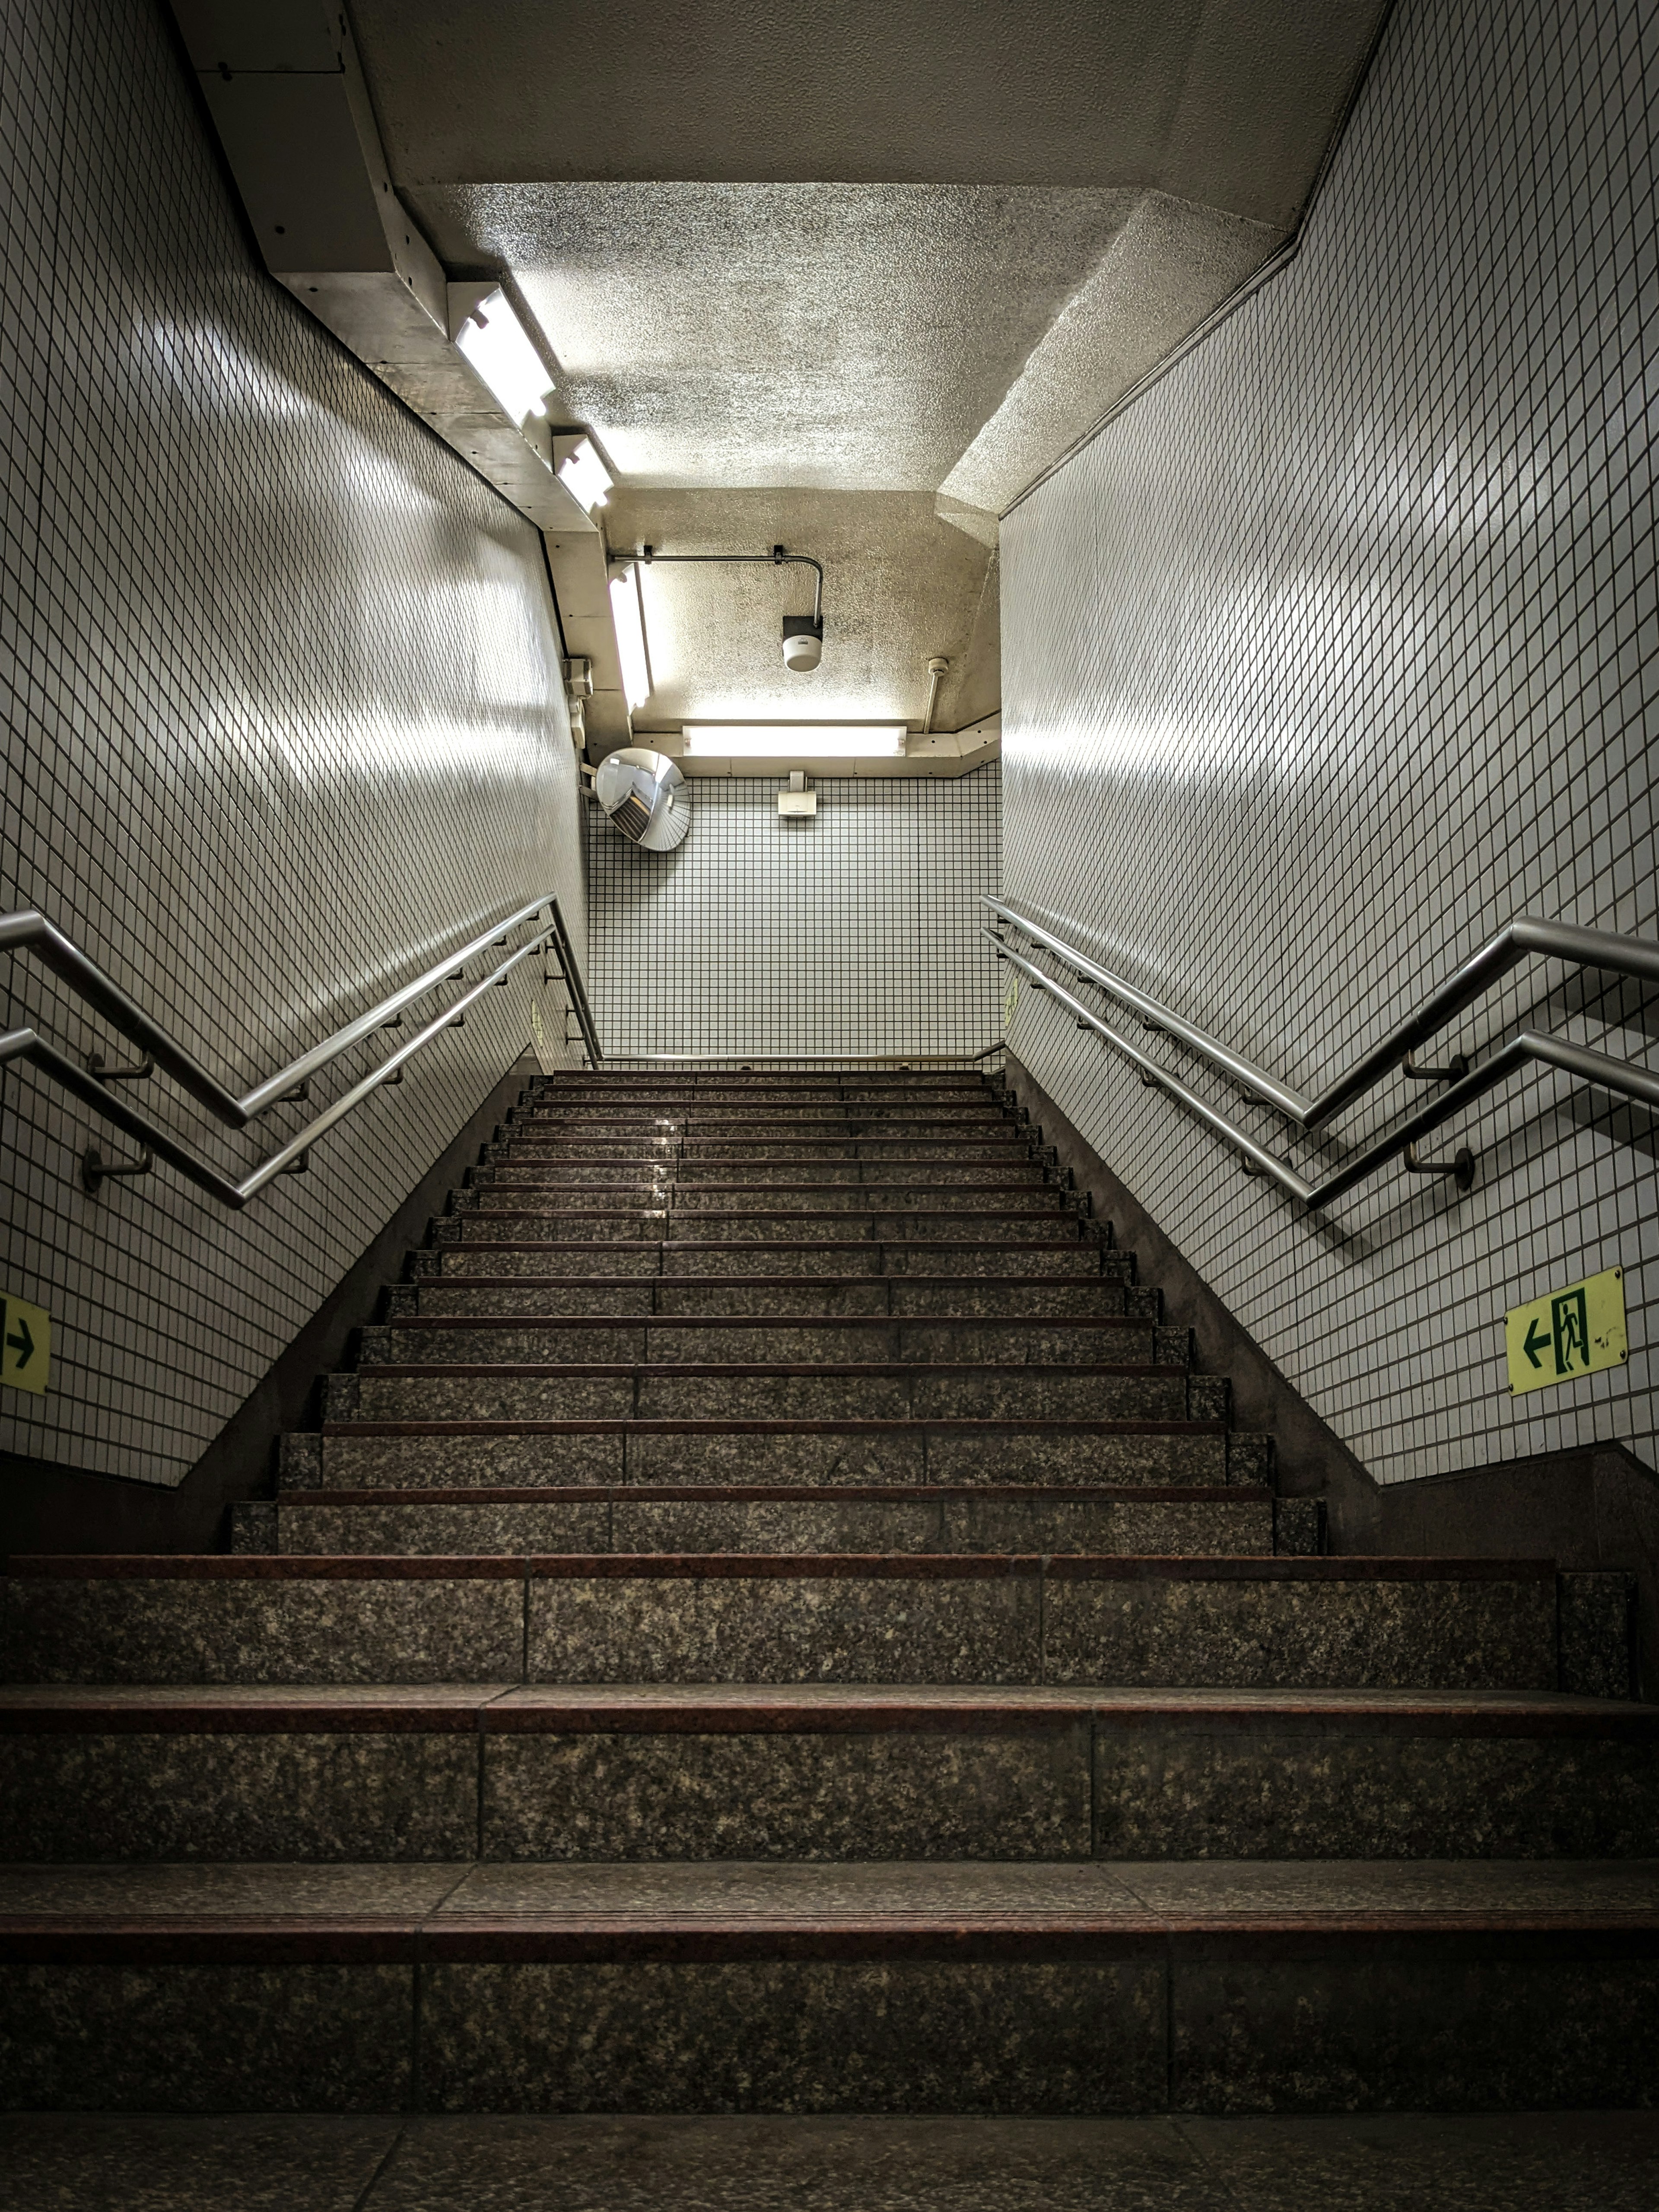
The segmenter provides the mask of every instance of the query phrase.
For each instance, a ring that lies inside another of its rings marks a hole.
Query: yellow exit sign
[[[0,1297],[0,1383],[39,1395],[47,1389],[51,1349],[51,1320],[46,1310],[8,1294]]]
[[[1614,1267],[1506,1312],[1505,1326],[1510,1386],[1514,1395],[1536,1389],[1624,1364],[1629,1356],[1621,1268]]]

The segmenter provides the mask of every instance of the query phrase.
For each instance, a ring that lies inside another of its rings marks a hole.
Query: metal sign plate
[[[1506,1312],[1505,1330],[1510,1393],[1518,1395],[1625,1364],[1629,1355],[1621,1267],[1613,1267]]]
[[[46,1391],[49,1379],[52,1324],[47,1311],[9,1295],[0,1296],[0,1383],[38,1395]]]

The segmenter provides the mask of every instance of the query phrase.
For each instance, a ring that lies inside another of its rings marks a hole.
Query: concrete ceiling
[[[428,186],[411,197],[443,258],[512,268],[560,366],[559,411],[594,428],[614,467],[629,483],[680,487],[804,486],[935,491],[1001,402],[1028,358],[1118,236],[1139,196],[1116,188],[665,183]]]
[[[933,562],[954,614],[915,606],[887,644],[912,659],[923,634],[972,632],[999,513],[1283,242],[1300,213],[1387,0],[848,0],[817,15],[760,0],[352,0],[354,19],[394,182],[453,274],[508,272],[556,368],[556,413],[591,428],[620,479],[617,522],[665,547],[687,529],[808,545],[798,492],[836,494],[837,543],[894,575]],[[672,692],[688,716],[728,714],[723,652]],[[873,661],[849,716],[885,714],[915,672]],[[738,632],[751,587],[736,570],[698,590],[725,595]],[[917,495],[957,527],[918,534]],[[737,505],[685,507],[692,492],[731,495]],[[859,524],[847,500],[876,501]]]
[[[1156,186],[1177,197],[1282,227],[1293,219],[1380,11],[1376,0],[845,0],[815,12],[776,0],[354,0],[353,14],[394,176],[399,184],[605,179]]]

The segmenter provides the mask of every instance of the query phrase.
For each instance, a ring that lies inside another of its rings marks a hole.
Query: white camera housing
[[[821,619],[803,616],[785,616],[782,621],[782,655],[785,666],[793,672],[805,672],[817,669],[821,664],[823,644],[823,623]]]

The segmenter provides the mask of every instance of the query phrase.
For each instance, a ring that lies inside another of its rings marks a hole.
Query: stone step
[[[788,1485],[986,1484],[1211,1486],[1267,1479],[1268,1439],[1228,1432],[1221,1420],[738,1420],[720,1419],[334,1422],[318,1436],[283,1439],[284,1487],[491,1487],[613,1482],[702,1485],[761,1482]]]
[[[920,1162],[934,1171],[953,1162],[1023,1164],[1029,1157],[1030,1145],[1011,1130],[998,1135],[890,1138],[827,1132],[808,1139],[787,1139],[745,1134],[720,1138],[684,1138],[642,1132],[634,1136],[544,1138],[514,1129],[495,1142],[491,1153],[498,1161],[525,1164],[634,1163],[655,1166],[664,1162],[711,1169],[723,1163],[869,1163]]]
[[[719,1316],[690,1313],[640,1317],[489,1316],[416,1315],[362,1330],[361,1365],[574,1362],[583,1363],[834,1363],[974,1362],[985,1365],[1133,1364],[1184,1368],[1189,1352],[1189,1333],[1121,1314],[1077,1318],[897,1317],[883,1313],[793,1319],[777,1315]]]
[[[485,1191],[459,1194],[476,1201],[444,1219],[455,1224],[454,1241],[470,1243],[537,1241],[589,1243],[669,1243],[702,1244],[741,1243],[766,1248],[794,1243],[957,1243],[1006,1249],[1010,1244],[1073,1244],[1085,1241],[1085,1225],[1075,1213],[1061,1210],[1057,1194],[1035,1193],[1029,1206],[1011,1205],[1007,1194],[999,1194],[994,1203],[981,1203],[979,1193],[966,1194],[961,1207],[940,1205],[927,1213],[895,1208],[876,1212],[836,1206],[750,1208],[726,1212],[710,1207],[608,1209],[564,1205],[550,1195],[543,1204],[527,1202],[528,1194]]]
[[[975,1161],[1018,1160],[1028,1156],[1031,1139],[1011,1124],[963,1124],[958,1127],[926,1125],[872,1130],[821,1124],[792,1130],[787,1125],[710,1131],[642,1124],[635,1130],[611,1135],[514,1125],[496,1138],[503,1158],[526,1160],[663,1158],[712,1163],[722,1160],[884,1160],[918,1158],[933,1163],[958,1159]]]
[[[836,1553],[939,1552],[1079,1553],[1170,1556],[1267,1553],[1291,1547],[1276,1541],[1274,1499],[1263,1486],[1064,1489],[1036,1486],[822,1487],[738,1486],[457,1489],[407,1492],[283,1491],[276,1502],[236,1506],[234,1550],[300,1555],[698,1552]]]
[[[290,1687],[56,1686],[0,1689],[0,1859],[15,1863],[380,1861],[617,1862],[1095,1861],[1645,1858],[1659,1814],[1659,1710],[1547,1693],[1164,1692],[805,1685],[523,1686],[504,1684]]]
[[[907,1153],[887,1160],[862,1158],[846,1146],[844,1155],[767,1159],[733,1146],[722,1158],[690,1159],[665,1152],[657,1158],[575,1159],[540,1157],[514,1148],[474,1171],[471,1187],[481,1188],[577,1188],[629,1191],[660,1183],[674,1192],[678,1203],[690,1192],[709,1187],[766,1194],[772,1190],[910,1188],[921,1180],[930,1188],[1056,1188],[1043,1164],[1018,1155],[964,1160],[962,1148],[943,1148],[936,1158]]]
[[[518,1557],[46,1556],[14,1559],[6,1613],[7,1676],[37,1682],[859,1682],[1267,1688],[1554,1689],[1558,1673],[1558,1580],[1547,1562],[1400,1559],[1131,1558],[1073,1555],[650,1553]]]
[[[1067,1195],[1034,1169],[1024,1173],[1013,1170],[995,1171],[995,1179],[971,1184],[946,1180],[829,1184],[808,1182],[771,1182],[738,1175],[705,1182],[675,1179],[671,1203],[678,1213],[695,1210],[726,1215],[756,1213],[781,1215],[846,1211],[935,1215],[957,1212],[1004,1217],[1054,1213],[1068,1205]],[[488,1187],[480,1191],[480,1206],[489,1203]]]
[[[430,1864],[12,1869],[0,1887],[0,2092],[9,2107],[190,2112],[1063,2114],[1492,2110],[1645,2106],[1659,2061],[1659,1872],[1650,1862],[859,1863],[814,1866],[746,1862],[481,1865],[464,1858]],[[870,2178],[872,2205],[902,2162]],[[1162,2168],[1145,2201],[1170,2202]]]
[[[845,1278],[858,1275],[928,1280],[992,1279],[1133,1282],[1134,1256],[1062,1230],[1037,1238],[1030,1231],[988,1243],[951,1238],[741,1239],[726,1242],[652,1239],[604,1244],[550,1234],[540,1239],[509,1233],[501,1223],[464,1213],[434,1224],[436,1249],[418,1257],[447,1279],[593,1276],[686,1278]]]
[[[775,1083],[756,1082],[723,1086],[653,1086],[621,1091],[554,1087],[536,1096],[529,1109],[560,1113],[624,1112],[649,1118],[669,1118],[697,1114],[715,1117],[731,1109],[744,1112],[785,1110],[872,1111],[891,1110],[924,1118],[940,1110],[991,1108],[1006,1113],[1002,1097],[981,1086],[932,1084],[902,1086],[837,1085],[822,1081],[793,1087]]]
[[[327,1422],[615,1420],[1017,1419],[1172,1420],[1211,1417],[1210,1407],[1195,1415],[1186,1370],[1129,1364],[1073,1368],[1030,1364],[1001,1367],[916,1360],[887,1365],[866,1360],[840,1367],[681,1361],[665,1366],[563,1363],[374,1366],[325,1379],[325,1413]]]
[[[743,1138],[769,1132],[783,1138],[822,1132],[832,1137],[866,1133],[882,1136],[969,1134],[1024,1141],[1035,1125],[1019,1121],[997,1104],[967,1102],[921,1108],[897,1103],[851,1104],[730,1104],[719,1108],[680,1105],[658,1113],[641,1109],[538,1107],[515,1110],[504,1127],[534,1137],[545,1133],[588,1134],[608,1129],[653,1135]]]
[[[908,1238],[957,1235],[975,1242],[999,1241],[1003,1234],[1079,1233],[1078,1218],[1066,1194],[1052,1185],[999,1186],[994,1190],[948,1185],[922,1194],[908,1186],[706,1187],[507,1185],[481,1182],[455,1194],[455,1215],[526,1220],[545,1225],[546,1235],[575,1234],[557,1225],[581,1221],[586,1237],[762,1238],[801,1234],[832,1237]]]
[[[629,1102],[584,1105],[537,1100],[511,1110],[503,1126],[513,1130],[543,1131],[562,1125],[586,1130],[605,1121],[629,1129],[715,1133],[728,1128],[735,1134],[770,1127],[784,1136],[819,1127],[833,1132],[867,1128],[872,1133],[987,1131],[1029,1133],[1037,1126],[989,1095],[919,1103],[902,1097],[879,1101],[729,1098],[724,1101],[681,1102],[658,1109]]]
[[[534,1090],[538,1099],[589,1093],[606,1097],[766,1092],[793,1097],[809,1092],[896,1094],[936,1090],[975,1097],[996,1097],[1000,1095],[982,1073],[962,1069],[836,1069],[741,1067],[714,1070],[555,1071],[546,1074]]]
[[[1158,1292],[1103,1278],[928,1280],[909,1277],[789,1278],[540,1278],[452,1275],[395,1285],[387,1292],[387,1311],[396,1325],[414,1319],[514,1319],[554,1322],[580,1317],[665,1316],[836,1321],[849,1316],[1047,1322],[1127,1316],[1146,1326],[1158,1322]]]

